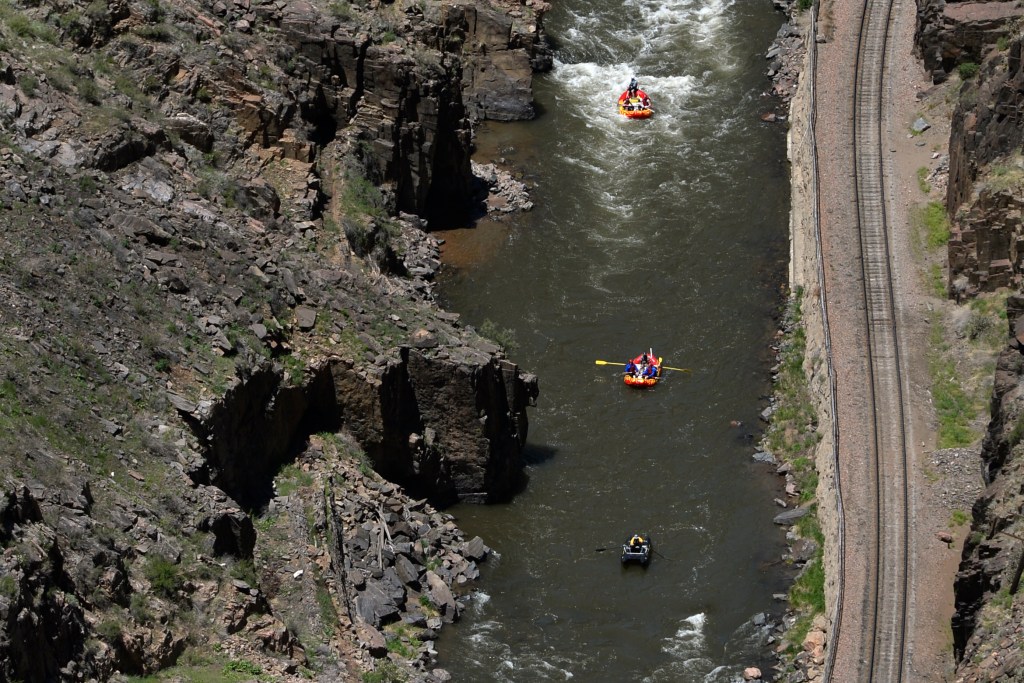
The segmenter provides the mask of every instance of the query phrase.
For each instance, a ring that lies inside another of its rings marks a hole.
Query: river
[[[556,46],[556,68],[534,80],[540,116],[531,122],[487,126],[478,137],[477,161],[504,158],[533,184],[534,211],[508,219],[444,233],[442,299],[469,324],[510,330],[515,343],[509,357],[539,376],[541,395],[530,416],[527,487],[511,503],[487,506],[459,505],[451,510],[465,534],[482,536],[494,551],[463,620],[443,633],[439,662],[458,681],[735,681],[745,666],[772,664],[756,615],[782,609],[772,596],[788,587],[777,562],[785,548],[784,532],[772,524],[779,482],[769,468],[751,461],[770,384],[771,343],[785,280],[789,191],[784,126],[762,123],[758,115],[768,109],[765,51],[784,18],[765,0],[557,0],[544,23]],[[669,364],[692,372],[669,371],[657,388],[636,391],[623,385],[620,368],[594,364],[596,359],[620,362],[650,347]],[[634,74],[652,99],[656,115],[648,121],[628,121],[617,114],[613,103]],[[657,554],[648,568],[620,566],[619,545],[636,529],[652,536]]]

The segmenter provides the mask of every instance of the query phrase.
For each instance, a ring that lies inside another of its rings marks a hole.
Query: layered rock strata
[[[984,1],[919,0],[918,4],[917,23],[914,42],[916,51],[936,84],[945,81],[960,64],[970,63],[977,64],[981,63],[991,48],[1001,40],[1012,37],[1015,23],[1024,13],[1017,3],[1002,0]]]
[[[403,3],[150,2],[86,3],[72,1],[10,4],[0,12],[0,204],[4,226],[0,255],[0,353],[5,361],[0,383],[0,540],[0,679],[9,680],[101,679],[156,672],[193,647],[233,671],[266,672],[282,680],[354,678],[385,665],[398,675],[429,680],[436,623],[457,617],[460,591],[485,553],[425,501],[505,499],[520,485],[527,407],[537,395],[536,380],[433,300],[440,245],[425,232],[430,223],[476,210],[469,154],[473,117],[512,118],[531,115],[528,71],[549,65],[540,19],[546,5]],[[418,502],[371,471],[376,468],[417,494]]]
[[[1024,336],[1024,298],[1016,294],[1008,302],[1012,343],[998,358],[992,401],[992,417],[981,449],[986,488],[972,509],[972,532],[965,546],[955,586],[956,612],[953,618],[954,647],[960,680],[1011,680],[1024,658],[1019,639],[1020,623],[1024,614],[1017,598],[1023,565],[1020,552],[1022,532],[1020,511],[1024,505],[1024,475],[1020,466],[1024,455],[1024,392],[1024,346],[1021,341]]]
[[[1023,237],[1020,220],[1021,190],[1024,173],[1017,158],[1006,154],[1008,150],[1019,148],[1023,141],[1018,91],[1024,78],[1021,66],[1022,47],[1020,41],[1013,41],[1005,53],[998,53],[985,62],[979,83],[966,85],[952,121],[947,199],[947,209],[953,217],[949,253],[950,290],[959,295],[1019,284],[1023,264],[1019,246]]]
[[[1022,11],[1012,3],[955,3],[927,2],[920,5],[916,46],[938,83],[957,68],[965,78],[952,120],[946,207],[952,221],[949,249],[949,294],[959,299],[1006,287],[1019,290],[1021,280],[1021,198],[1024,194],[1024,176],[1017,151],[1022,143],[1019,104],[1022,46],[1013,29]],[[1020,557],[1020,519],[1022,482],[1020,472],[1023,403],[1020,390],[1024,363],[1024,301],[1016,293],[1007,300],[1009,345],[998,357],[991,403],[991,418],[982,446],[982,469],[986,489],[972,507],[972,531],[965,544],[955,587],[955,613],[952,622],[958,681],[1016,680],[1024,654],[1019,643],[1021,612],[1016,599],[1022,568]]]

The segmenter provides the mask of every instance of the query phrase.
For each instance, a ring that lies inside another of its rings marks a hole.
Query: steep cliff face
[[[309,369],[300,386],[288,386],[281,370],[268,363],[239,377],[221,400],[202,406],[179,399],[175,402],[203,448],[204,460],[188,473],[197,481],[213,484],[250,508],[262,508],[272,496],[272,478],[313,432],[345,430],[354,436],[377,471],[411,491],[443,504],[459,500],[483,503],[506,499],[521,485],[522,456],[528,429],[526,411],[538,394],[536,377],[521,372],[514,364],[468,348],[461,351],[459,359],[437,358],[413,348],[404,348],[383,367],[367,370],[334,356]]]
[[[958,65],[970,62],[977,64],[983,60],[990,49],[1001,39],[1013,37],[1015,22],[1024,12],[1016,3],[1003,0],[977,1],[919,0],[915,36],[915,47],[926,68],[932,75],[933,82],[937,83],[945,81]]]
[[[992,418],[983,445],[982,455],[987,488],[973,508],[972,533],[965,546],[955,586],[956,610],[953,620],[954,647],[959,661],[958,674],[964,680],[1012,680],[1024,659],[1024,649],[1019,638],[1019,626],[1024,610],[1016,597],[1021,577],[1021,511],[1024,501],[1024,354],[1024,298],[1014,295],[1008,302],[1012,343],[999,358],[993,391]]]
[[[981,65],[978,74],[963,83],[951,127],[947,210],[952,217],[949,250],[949,292],[959,297],[1003,287],[1019,289],[1023,270],[1021,211],[1024,206],[1024,170],[1019,153],[1024,138],[1020,108],[1024,76],[1021,39],[1006,37],[1021,9],[1006,3],[925,3],[919,12],[918,47],[939,81],[958,64],[973,62]],[[965,545],[955,585],[955,614],[952,621],[958,680],[1016,680],[1024,654],[1019,637],[1019,623],[1023,613],[1015,596],[1020,578],[1020,512],[1024,503],[1024,477],[1021,465],[1024,452],[1024,299],[1014,294],[1007,301],[1010,345],[998,358],[992,397],[991,419],[982,447],[982,466],[987,489],[972,509],[972,532]]]
[[[540,20],[547,6],[533,1],[510,13],[484,3],[395,5],[368,23],[353,9],[326,15],[311,3],[289,3],[280,9],[269,0],[261,0],[251,7],[257,19],[282,30],[277,56],[287,79],[287,88],[234,93],[241,110],[238,120],[250,138],[264,146],[282,146],[284,155],[310,162],[317,143],[325,143],[340,133],[359,142],[357,154],[362,170],[375,184],[388,190],[388,208],[442,221],[462,216],[469,195],[471,119],[513,120],[533,118],[532,73],[551,66]],[[212,83],[232,83],[230,69],[222,69]],[[525,26],[510,15],[525,15],[533,21]]]
[[[521,68],[544,68],[540,5],[393,3],[129,0],[106,3],[57,0],[0,5],[0,322],[0,477],[0,678],[5,680],[108,679],[116,673],[147,674],[174,664],[189,647],[220,666],[296,679],[346,680],[378,667],[431,681],[436,631],[460,612],[459,590],[486,555],[482,542],[465,542],[450,519],[374,473],[375,468],[424,499],[491,501],[509,496],[520,482],[527,407],[537,394],[536,381],[433,300],[440,251],[423,218],[443,220],[469,205],[471,119],[530,114]],[[505,74],[488,84],[466,78],[468,62]]]
[[[1021,42],[1014,39],[1005,52],[997,51],[986,60],[977,79],[963,83],[959,104],[955,109],[951,127],[947,210],[952,217],[952,234],[949,245],[949,280],[951,293],[966,294],[1019,284],[1022,270],[1021,233],[1020,209],[1024,174],[1019,159],[1011,150],[1019,149],[1024,140],[1020,104],[1020,90],[1024,82]]]
[[[445,11],[447,42],[460,42],[464,63],[465,102],[472,116],[482,119],[505,120],[528,119],[534,117],[531,71],[545,71],[551,68],[551,53],[544,43],[542,34],[537,31],[541,16],[550,8],[545,1],[527,0],[522,6],[505,14],[479,5],[459,4],[447,6]]]

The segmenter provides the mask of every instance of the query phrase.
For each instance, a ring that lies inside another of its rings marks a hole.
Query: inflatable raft
[[[661,366],[662,358],[654,356],[652,352],[639,355],[627,363],[624,375],[624,381],[627,385],[640,388],[651,387],[657,384],[660,378],[662,371]],[[645,355],[647,358],[647,365],[652,369],[643,374],[638,369],[642,367]]]
[[[638,90],[632,98],[629,95],[628,91],[623,92],[618,99],[618,110],[620,114],[632,119],[644,119],[648,118],[652,115],[653,111],[650,106],[650,99],[644,91]]]
[[[625,565],[629,563],[638,563],[645,567],[649,564],[652,549],[652,543],[648,534],[634,534],[629,541],[622,544],[621,564]]]

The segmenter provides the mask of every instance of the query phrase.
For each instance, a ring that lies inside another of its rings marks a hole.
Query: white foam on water
[[[642,18],[645,31],[652,34],[663,34],[681,30],[705,43],[716,43],[721,39],[723,31],[728,25],[727,10],[733,5],[733,0],[644,0],[627,0],[626,6],[635,8]]]
[[[476,615],[484,612],[488,604],[491,600],[491,596],[482,590],[477,590],[470,593],[469,605]]]
[[[597,209],[605,217],[594,222],[593,239],[619,242],[626,235],[635,236],[626,219],[635,211],[633,199],[628,193],[628,184],[622,182],[624,175],[648,165],[653,145],[664,144],[667,138],[679,145],[685,144],[675,132],[685,122],[687,102],[699,86],[696,78],[687,75],[647,76],[626,63],[602,65],[591,62],[569,64],[556,61],[553,77],[559,84],[556,100],[562,116],[573,117],[585,122],[585,131],[575,127],[577,136],[585,137],[572,156],[562,157],[559,162],[567,167],[567,171],[588,178],[580,202]],[[640,79],[641,86],[654,97],[655,117],[644,121],[629,120],[619,114],[615,102],[634,74]]]
[[[606,135],[613,136],[620,131],[635,132],[639,126],[656,125],[659,119],[684,114],[687,101],[700,87],[700,78],[690,74],[677,74],[659,75],[646,73],[633,62],[602,64],[592,62],[566,63],[556,59],[552,76],[559,85],[558,106],[570,115],[585,119],[590,125]],[[636,77],[640,85],[651,97],[655,114],[653,118],[642,122],[627,119],[619,114],[616,103],[632,77]]]
[[[648,679],[652,681],[696,680],[700,678],[706,678],[711,672],[721,667],[706,655],[706,633],[707,617],[705,613],[699,613],[683,619],[674,635],[663,640],[662,651],[671,656],[671,662],[655,670]]]
[[[705,627],[707,619],[704,612],[685,618],[673,636],[665,639],[665,643],[661,649],[681,658],[696,656],[703,652],[705,643]]]
[[[745,53],[748,47],[733,45],[731,8],[738,0],[624,0],[622,8],[579,7],[556,38],[561,46],[549,78],[554,86],[548,106],[572,135],[574,144],[551,150],[559,174],[571,174],[586,181],[574,185],[578,205],[588,207],[588,223],[579,229],[580,237],[600,245],[607,258],[598,258],[580,273],[584,285],[607,294],[610,301],[629,302],[630,296],[615,280],[649,262],[634,255],[658,232],[657,224],[643,225],[632,219],[637,204],[622,173],[656,163],[664,170],[650,181],[664,195],[706,192],[709,183],[686,168],[673,166],[695,148],[692,122],[698,117],[708,118],[707,103],[723,73],[738,68],[740,61],[732,52]],[[534,628],[525,633],[511,633],[493,618],[495,611],[486,592],[473,597],[467,627],[468,658],[497,681],[570,680],[578,673],[602,666],[600,652],[554,650]],[[736,668],[721,663],[726,657],[707,642],[708,616],[699,612],[670,625],[658,635],[664,661],[644,680],[722,682],[734,680]],[[616,101],[634,75],[651,98],[655,114],[649,120],[630,120],[618,114]],[[697,548],[712,543],[707,527],[694,523],[692,510],[685,535]],[[710,562],[710,553],[697,553],[702,556],[690,570],[689,581],[696,583]],[[711,120],[723,119],[710,137],[722,136],[733,124],[726,112],[714,111]],[[576,435],[550,426],[549,443],[556,447]],[[540,567],[526,567],[525,577],[539,581],[549,580]],[[574,309],[567,291],[561,303],[566,312]],[[557,517],[557,511],[541,508],[537,515]],[[703,508],[695,516],[699,521],[711,514]],[[676,62],[661,57],[672,55]]]

